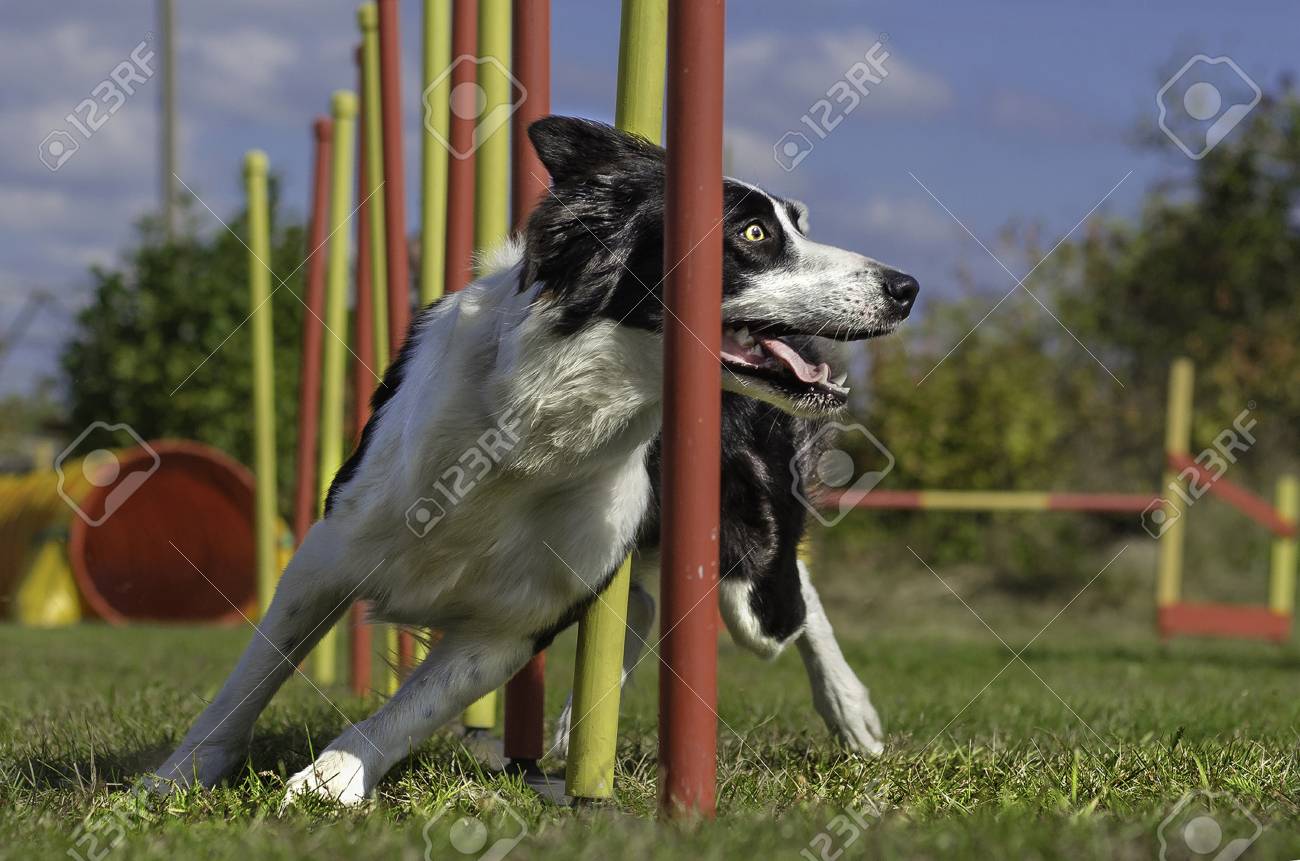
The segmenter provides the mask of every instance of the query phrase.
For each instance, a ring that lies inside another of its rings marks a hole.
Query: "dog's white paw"
[[[840,676],[834,680],[829,680],[813,690],[814,705],[832,733],[851,749],[857,752],[878,755],[883,751],[883,733],[879,717],[871,702],[868,690],[857,678]]]
[[[309,766],[290,778],[282,808],[290,805],[295,798],[305,795],[314,795],[336,801],[347,806],[359,805],[366,799],[368,792],[365,764],[359,757],[345,751],[327,749]]]
[[[141,786],[156,794],[165,795],[197,784],[210,789],[235,770],[247,758],[247,751],[243,746],[227,747],[212,743],[200,745],[197,749],[181,747],[163,765],[141,780]]]
[[[562,758],[567,758],[571,723],[572,719],[572,694],[570,694],[556,722],[553,737],[553,751]]]

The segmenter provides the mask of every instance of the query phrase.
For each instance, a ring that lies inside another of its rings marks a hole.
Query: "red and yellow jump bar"
[[[962,511],[1061,511],[1107,513],[1141,513],[1160,500],[1160,496],[1144,493],[1096,493],[1017,491],[960,491],[938,490],[904,491],[874,490],[851,501],[852,507],[860,509],[912,509]],[[833,508],[857,493],[837,491],[823,495],[824,503]]]

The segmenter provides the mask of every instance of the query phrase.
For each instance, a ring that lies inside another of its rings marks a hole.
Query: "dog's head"
[[[722,346],[724,388],[806,415],[837,411],[848,400],[844,374],[824,363],[811,335],[845,341],[888,334],[908,316],[919,287],[914,278],[862,255],[809,240],[808,211],[802,203],[780,199],[750,184],[724,179]],[[529,127],[530,139],[552,178],[552,191],[541,200],[529,222],[523,285],[539,284],[562,330],[575,331],[595,319],[613,319],[621,325],[659,332],[663,322],[663,237],[665,150],[641,138],[592,121],[550,116]]]

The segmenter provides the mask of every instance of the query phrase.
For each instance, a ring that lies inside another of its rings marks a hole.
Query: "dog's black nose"
[[[915,278],[904,273],[892,270],[887,272],[884,279],[886,292],[895,302],[903,313],[908,313],[919,291],[919,284]]]

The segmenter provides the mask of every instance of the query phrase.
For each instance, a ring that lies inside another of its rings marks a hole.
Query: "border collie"
[[[231,676],[154,778],[154,783],[213,785],[244,761],[255,719],[301,660],[356,599],[369,601],[378,620],[441,630],[425,659],[376,713],[346,730],[289,782],[288,795],[315,793],[348,804],[361,803],[387,771],[471,702],[502,684],[603,590],[617,564],[633,547],[653,494],[645,460],[661,425],[664,150],[642,139],[591,121],[553,117],[532,124],[529,138],[552,178],[552,193],[535,209],[521,240],[508,247],[494,272],[421,312],[373,400],[373,413],[357,449],[333,480],[322,519],[312,527],[285,570],[269,608]],[[847,393],[828,366],[807,361],[792,336],[821,334],[842,341],[888,334],[908,315],[916,289],[915,280],[862,255],[812,242],[798,229],[801,209],[730,178],[724,188],[723,250],[724,388],[800,415],[827,415],[843,407]],[[407,528],[412,504],[449,483],[452,493],[436,516],[425,509],[421,529]]]
[[[799,551],[807,520],[803,500],[812,498],[816,461],[830,443],[823,420],[794,416],[766,403],[726,391],[722,401],[722,490],[720,560],[720,610],[733,641],[763,658],[775,658],[793,639],[804,662],[816,710],[834,735],[853,751],[875,754],[883,749],[881,724],[867,690],[843,656]],[[660,448],[656,441],[647,460],[647,470],[654,494],[639,536],[628,605],[622,679],[625,686],[650,642],[656,601],[642,583],[658,571]],[[554,728],[553,751],[567,752],[573,703],[571,693]],[[821,358],[821,347],[812,339],[801,339],[800,354]],[[806,220],[799,219],[799,229],[806,232]]]

